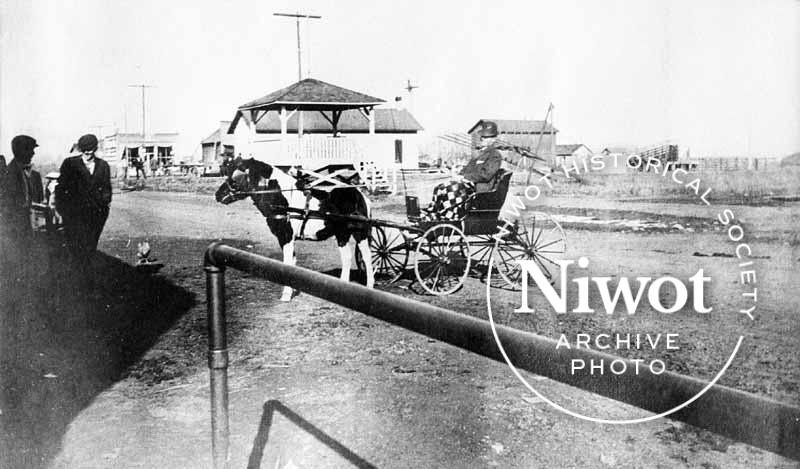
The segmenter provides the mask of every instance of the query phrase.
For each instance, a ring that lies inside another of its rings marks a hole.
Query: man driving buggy
[[[458,176],[447,182],[437,185],[433,192],[433,199],[421,214],[424,220],[458,220],[464,217],[468,209],[469,200],[475,192],[484,192],[492,190],[492,182],[501,169],[503,157],[495,145],[495,141],[498,135],[497,124],[491,121],[482,121],[479,133],[480,139],[480,151],[470,159]]]
[[[482,121],[479,133],[480,139],[480,149],[479,153],[470,159],[470,160],[460,173],[461,176],[471,181],[477,185],[490,182],[501,168],[503,159],[501,154],[494,144],[498,135],[498,130],[495,122],[487,121]],[[481,192],[480,185],[477,190]]]

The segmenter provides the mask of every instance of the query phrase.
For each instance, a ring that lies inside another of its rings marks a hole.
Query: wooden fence
[[[361,148],[352,140],[344,138],[337,138],[309,136],[305,136],[301,139],[288,139],[285,143],[285,153],[288,159],[292,161],[292,164],[319,166],[327,164],[353,162],[358,161],[363,159],[363,153]]]
[[[674,163],[675,167],[701,171],[774,171],[780,169],[780,158],[768,157],[705,157],[701,158],[694,158],[679,160]]]

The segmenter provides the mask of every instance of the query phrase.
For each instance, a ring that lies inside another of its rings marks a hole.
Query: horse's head
[[[226,172],[226,179],[218,189],[215,194],[215,199],[219,202],[226,205],[246,198],[253,192],[257,190],[262,180],[267,180],[271,177],[273,170],[272,166],[256,160],[252,158],[245,160],[238,157],[229,163]]]

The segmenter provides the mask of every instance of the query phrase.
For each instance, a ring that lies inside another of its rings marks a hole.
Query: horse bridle
[[[227,189],[227,193],[223,196],[220,202],[225,203],[232,199],[237,200],[236,196],[242,193],[236,189],[232,186],[230,182],[230,178],[226,178],[224,185]]]

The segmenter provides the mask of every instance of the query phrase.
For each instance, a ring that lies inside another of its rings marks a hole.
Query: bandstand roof
[[[343,110],[370,107],[384,103],[384,100],[314,79],[307,78],[282,89],[273,92],[240,106],[238,111],[251,110],[277,110],[284,106],[287,110],[307,110],[311,111],[326,110]]]
[[[280,111],[283,107],[286,111],[307,111],[332,112],[330,119],[334,130],[342,111],[361,109],[368,110],[386,102],[382,99],[327,83],[313,78],[306,78],[286,87],[244,104],[238,108],[236,115],[229,128],[229,133],[235,129],[240,118],[257,122],[270,110]]]

